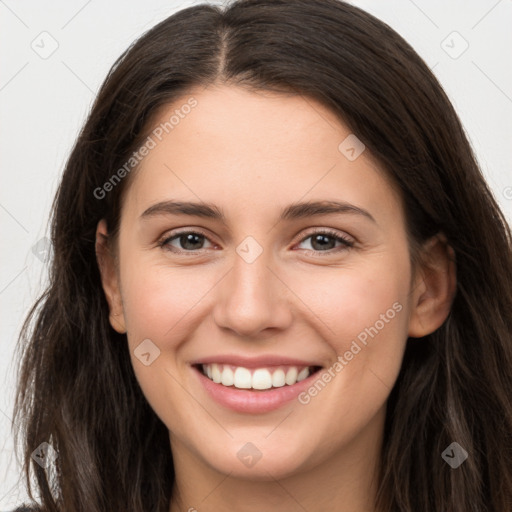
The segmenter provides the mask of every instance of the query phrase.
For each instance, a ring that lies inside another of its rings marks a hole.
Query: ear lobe
[[[418,270],[416,282],[412,292],[411,313],[409,323],[409,336],[419,338],[427,335],[438,329],[444,322],[449,315],[456,291],[456,271],[455,254],[452,248],[448,243],[444,234],[438,234],[427,241],[423,249],[422,262]]]
[[[108,232],[105,219],[101,219],[98,223],[96,233],[96,240],[95,247],[96,257],[101,277],[102,285],[109,307],[109,320],[112,327],[121,334],[126,332],[125,322],[118,275],[117,271],[115,258],[112,254],[108,242]]]

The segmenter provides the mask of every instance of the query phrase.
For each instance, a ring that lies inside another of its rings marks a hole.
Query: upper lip
[[[190,362],[191,365],[208,364],[216,363],[221,364],[226,364],[240,367],[251,368],[259,368],[273,366],[296,366],[298,367],[323,366],[317,362],[303,360],[276,355],[263,355],[255,357],[242,356],[240,355],[227,354],[225,355],[221,355],[207,356]]]

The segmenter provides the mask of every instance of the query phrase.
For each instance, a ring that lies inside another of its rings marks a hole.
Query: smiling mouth
[[[262,391],[275,389],[287,386],[291,386],[307,378],[321,370],[322,366],[305,366],[301,367],[292,365],[256,368],[250,369],[240,366],[213,363],[211,364],[196,364],[192,366],[207,378],[213,382],[228,388],[250,391]]]

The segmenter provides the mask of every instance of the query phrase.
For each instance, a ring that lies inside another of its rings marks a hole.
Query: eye
[[[165,238],[158,242],[158,246],[175,253],[189,253],[202,250],[204,241],[211,243],[208,237],[204,233],[197,231],[181,231]],[[319,230],[309,234],[299,242],[303,244],[306,240],[311,239],[310,245],[313,249],[305,249],[310,252],[331,252],[336,242],[342,245],[337,249],[345,250],[353,246],[354,242],[334,231],[323,229],[325,230]],[[172,244],[173,241],[179,244],[179,248]]]
[[[319,230],[309,234],[302,239],[300,243],[304,243],[306,240],[311,239],[310,246],[314,249],[306,249],[310,252],[329,252],[330,254],[336,242],[341,243],[341,250],[345,250],[353,246],[354,242],[334,231],[323,229],[325,230]]]
[[[182,231],[164,239],[158,242],[158,246],[177,253],[184,252],[191,252],[203,249],[201,246],[204,242],[204,240],[209,240],[204,233],[193,231]],[[181,247],[177,248],[170,243],[176,241]]]

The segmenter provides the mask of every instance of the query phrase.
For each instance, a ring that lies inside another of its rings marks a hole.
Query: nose
[[[261,336],[260,332],[267,331],[272,332],[277,329],[284,329],[291,323],[292,315],[290,300],[293,294],[271,260],[266,250],[254,260],[250,263],[240,256],[235,254],[233,267],[219,284],[217,289],[217,293],[213,316],[217,325],[221,328],[231,330],[241,337],[248,338]]]

